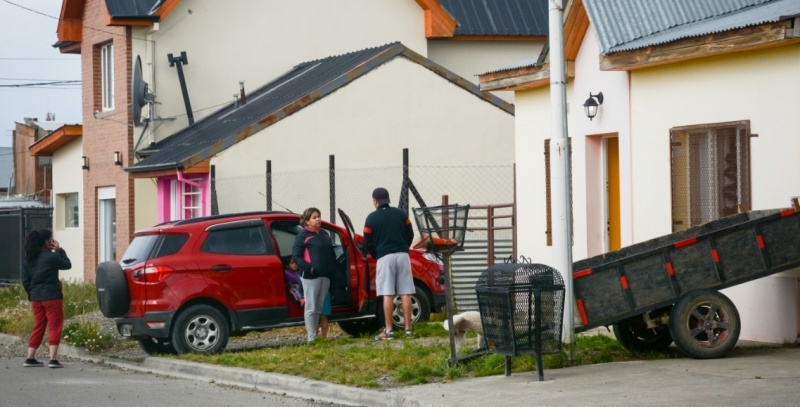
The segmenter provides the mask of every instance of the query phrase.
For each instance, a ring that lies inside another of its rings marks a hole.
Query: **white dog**
[[[453,315],[453,324],[455,328],[454,335],[456,348],[457,350],[462,347],[466,332],[471,330],[477,333],[477,339],[478,347],[481,348],[484,346],[483,335],[483,329],[480,314],[478,311],[468,311],[459,314]],[[446,319],[443,323],[444,328],[449,331],[448,321]]]

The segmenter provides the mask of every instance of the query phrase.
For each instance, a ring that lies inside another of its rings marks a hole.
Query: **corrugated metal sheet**
[[[644,47],[656,44],[669,42],[684,38],[718,32],[776,20],[779,15],[790,15],[797,6],[800,0],[654,0],[650,1],[630,0],[584,0],[584,4],[599,44],[602,54]]]
[[[134,18],[151,18],[150,13],[151,8],[156,4],[158,0],[105,0],[107,10],[110,16],[117,19]]]
[[[232,103],[160,142],[153,148],[155,152],[126,170],[133,172],[155,170],[166,168],[179,168],[182,161],[204,150],[212,149],[211,154],[222,151],[239,140],[230,140],[231,136],[264,118],[296,103],[314,93],[321,93],[323,87],[344,86],[351,80],[344,75],[353,69],[393,47],[400,51],[405,48],[397,42],[382,46],[308,62],[298,65],[282,76],[247,95],[247,104],[237,108]]]
[[[454,35],[495,36],[505,35],[512,36],[548,36],[548,0],[440,0],[440,4],[445,8],[458,23]]]

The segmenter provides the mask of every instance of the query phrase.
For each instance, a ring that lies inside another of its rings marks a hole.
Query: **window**
[[[114,83],[113,44],[109,43],[101,47],[101,77],[102,99],[102,107],[104,111],[110,110],[114,110]]]
[[[266,228],[262,225],[260,226],[252,226],[232,228],[224,228],[211,230],[202,245],[200,251],[208,253],[212,253],[242,255],[256,255],[273,254],[273,246],[266,233]]]
[[[62,194],[59,201],[63,204],[64,228],[74,228],[79,227],[79,206],[80,204],[77,193],[71,193],[69,194]]]
[[[750,209],[750,184],[749,121],[740,121],[673,128],[670,132],[671,150],[671,178],[673,231],[679,231]]]
[[[192,182],[198,185],[193,185],[185,182],[180,182],[176,180],[171,181],[170,189],[172,206],[170,216],[170,220],[179,220],[190,219],[202,216],[202,198],[201,200],[202,189],[198,186],[203,181],[200,179],[193,179]]]

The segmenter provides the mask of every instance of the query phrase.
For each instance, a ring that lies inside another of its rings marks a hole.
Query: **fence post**
[[[272,189],[271,187],[272,183],[272,179],[271,160],[266,160],[266,198],[267,202],[266,209],[268,211],[272,211]]]
[[[334,155],[329,155],[329,171],[330,205],[330,222],[336,223],[336,211],[335,180],[335,160]]]
[[[219,214],[218,204],[217,197],[216,188],[215,165],[210,165],[210,174],[211,196],[211,215],[215,215]]]
[[[409,199],[408,192],[409,184],[408,186],[409,176],[409,151],[407,147],[402,150],[403,158],[403,171],[402,176],[403,176],[399,202],[400,202],[400,209],[405,210],[407,217],[409,214]]]
[[[488,248],[487,253],[488,257],[487,262],[488,266],[494,265],[494,251],[495,247],[494,236],[494,207],[490,204],[487,208],[487,242]]]

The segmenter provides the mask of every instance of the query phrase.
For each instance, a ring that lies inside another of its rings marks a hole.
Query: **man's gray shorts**
[[[398,295],[415,294],[415,289],[411,268],[409,254],[407,253],[392,253],[383,256],[377,260],[377,268],[376,287],[377,295]]]

